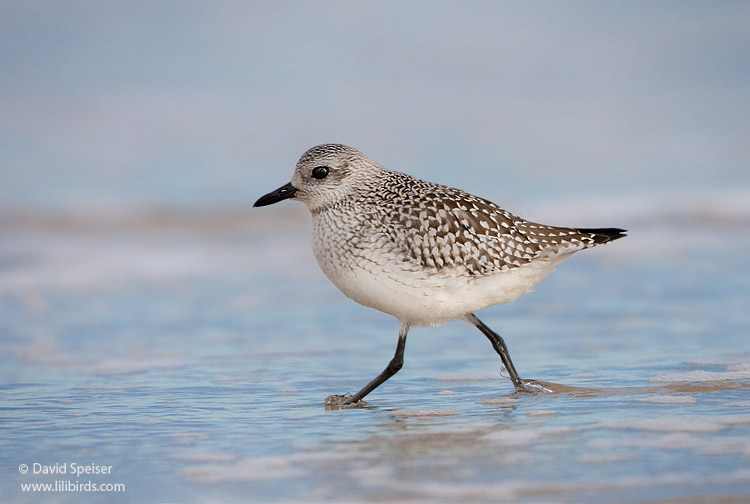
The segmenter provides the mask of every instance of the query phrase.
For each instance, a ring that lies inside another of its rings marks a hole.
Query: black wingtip
[[[595,243],[604,243],[618,239],[626,236],[627,230],[616,228],[580,228],[578,231],[585,234],[592,234]]]

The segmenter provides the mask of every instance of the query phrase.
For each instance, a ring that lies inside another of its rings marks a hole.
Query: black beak
[[[297,190],[290,182],[279,188],[261,197],[254,203],[253,207],[259,207],[269,205],[290,198],[294,197]]]

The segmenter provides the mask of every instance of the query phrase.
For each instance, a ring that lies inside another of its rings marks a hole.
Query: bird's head
[[[294,198],[304,202],[311,212],[319,211],[346,199],[368,190],[377,181],[384,170],[378,163],[355,149],[341,144],[324,144],[312,148],[303,154],[297,163],[291,182],[263,196],[256,201],[254,206],[264,206],[289,198]]]

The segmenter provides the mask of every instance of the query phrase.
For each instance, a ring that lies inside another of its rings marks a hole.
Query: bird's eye
[[[329,172],[329,168],[325,166],[318,166],[312,170],[312,177],[316,179],[321,179],[325,178],[328,174]]]

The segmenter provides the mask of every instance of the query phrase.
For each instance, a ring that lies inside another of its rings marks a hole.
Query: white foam
[[[160,356],[146,357],[140,356],[133,358],[109,358],[102,361],[97,364],[94,371],[96,374],[111,375],[122,375],[135,374],[155,369],[166,370],[172,370],[181,368],[190,363],[184,358],[176,356],[170,356],[158,357]]]
[[[669,415],[620,423],[606,422],[596,425],[602,427],[624,429],[633,429],[658,432],[685,433],[702,433],[719,432],[733,425],[750,425],[750,414],[742,414],[740,415],[705,416],[692,415],[676,416]]]
[[[657,403],[664,404],[693,404],[697,402],[694,396],[688,395],[655,395],[636,399],[639,402]]]
[[[271,256],[265,248],[236,243],[239,230],[220,229],[224,222],[220,217],[212,218],[209,214],[202,223],[196,223],[192,228],[180,220],[162,222],[156,218],[154,222],[125,216],[101,222],[72,215],[61,217],[59,222],[42,217],[21,220],[13,225],[20,229],[10,231],[0,254],[0,266],[3,260],[13,266],[0,268],[0,292],[26,292],[41,288],[86,289],[140,281],[167,281],[204,275],[215,276],[243,273],[250,276],[260,270],[267,271],[299,265],[294,275],[307,275],[315,271],[311,266],[314,261],[306,252],[309,247],[305,233],[289,234],[290,229],[297,230],[304,222],[295,227],[280,220],[281,229],[266,236],[268,248],[273,250]],[[259,225],[249,220],[246,228],[260,231]]]
[[[605,452],[617,453],[622,447],[637,448],[651,450],[655,449],[662,450],[689,450],[697,454],[723,455],[738,454],[745,456],[750,456],[750,439],[741,436],[719,437],[707,435],[702,432],[675,432],[635,437],[616,437],[588,442],[589,449]]]
[[[390,412],[390,414],[394,416],[409,418],[416,417],[439,417],[452,416],[457,414],[457,411],[447,410],[428,410],[406,409],[398,409]]]
[[[313,462],[319,463],[323,461],[348,460],[354,461],[361,457],[359,453],[343,452],[328,452],[324,453],[310,452],[301,452],[288,455],[251,457],[240,459],[230,464],[210,462],[183,469],[181,474],[188,480],[204,484],[213,484],[236,481],[288,479],[302,477],[307,474],[309,465]]]
[[[520,446],[529,445],[544,434],[538,430],[499,429],[489,433],[482,438],[492,443],[504,446]]]
[[[264,457],[248,458],[240,460],[233,464],[222,464],[208,463],[183,469],[182,473],[188,480],[204,484],[214,484],[231,481],[256,480],[271,480],[295,478],[304,476],[305,472],[303,468],[293,466],[293,457],[268,456]]]
[[[688,372],[671,374],[660,374],[650,379],[651,382],[662,383],[684,383],[689,382],[693,383],[700,382],[725,381],[727,380],[738,381],[750,380],[750,369],[745,369],[741,368],[736,370],[722,371],[715,371],[697,370]]]

